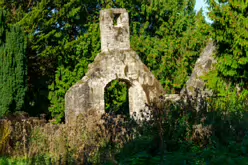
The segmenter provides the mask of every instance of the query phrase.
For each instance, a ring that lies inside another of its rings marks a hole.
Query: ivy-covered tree
[[[4,19],[4,11],[2,10],[0,11],[1,35],[0,60],[0,92],[1,96],[0,101],[0,116],[6,115],[10,112],[18,111],[22,109],[24,105],[27,88],[27,72],[26,49],[26,39],[23,30],[17,26],[13,26],[8,29]]]

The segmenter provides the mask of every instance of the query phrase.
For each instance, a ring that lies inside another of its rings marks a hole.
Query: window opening
[[[113,23],[114,26],[117,26],[118,24],[118,20],[121,14],[114,14]]]

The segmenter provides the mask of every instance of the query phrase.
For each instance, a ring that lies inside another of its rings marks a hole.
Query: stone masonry
[[[206,94],[206,96],[211,96],[212,93],[213,92],[206,88],[206,84],[203,79],[204,76],[206,75],[215,68],[215,64],[217,63],[216,59],[214,59],[214,55],[216,48],[216,47],[212,41],[210,41],[202,52],[197,60],[191,75],[185,85],[185,87],[181,90],[180,94],[165,94],[164,97],[167,100],[176,101],[174,102],[181,100],[181,96],[185,93],[189,96],[191,96],[194,98],[197,96],[196,93],[197,90],[200,91],[202,96]]]
[[[214,55],[216,48],[213,42],[212,41],[208,43],[208,44],[203,51],[200,56],[197,60],[191,75],[189,79],[186,83],[186,87],[181,91],[181,95],[186,90],[189,95],[194,96],[196,95],[196,89],[202,91],[202,94],[206,93],[210,94],[211,92],[206,89],[206,85],[203,79],[201,78],[208,74],[211,70],[213,70],[215,65],[217,62],[214,58],[213,54]]]
[[[100,20],[101,40],[101,50],[102,52],[106,52],[114,50],[129,50],[130,48],[130,40],[129,23],[129,19],[128,14],[125,9],[113,9],[109,10],[102,10],[100,13]]]
[[[100,11],[101,48],[101,53],[98,54],[93,63],[89,65],[89,69],[85,76],[67,91],[65,98],[65,111],[66,123],[69,123],[75,120],[78,115],[84,112],[91,111],[95,111],[101,114],[105,113],[104,93],[106,86],[114,80],[123,80],[129,87],[129,106],[130,116],[137,118],[141,118],[140,110],[145,110],[145,105],[150,103],[155,98],[164,94],[164,90],[159,82],[149,70],[142,62],[139,57],[130,47],[129,19],[127,11],[124,9],[109,9]]]

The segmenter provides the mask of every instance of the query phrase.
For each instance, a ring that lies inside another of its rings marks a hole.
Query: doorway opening
[[[128,90],[130,86],[130,84],[124,80],[112,80],[105,88],[104,94],[105,108],[105,112],[117,115],[119,114],[129,116],[129,97]]]

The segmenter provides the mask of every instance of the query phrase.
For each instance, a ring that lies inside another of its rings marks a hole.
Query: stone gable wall
[[[130,47],[130,43],[129,20],[127,11],[124,9],[109,9],[100,11],[101,48],[101,53],[98,54],[93,63],[89,65],[89,69],[85,76],[67,91],[65,98],[65,110],[66,124],[75,121],[78,115],[85,112],[92,111],[102,114],[105,113],[104,93],[107,85],[114,80],[121,80],[127,83],[129,87],[129,104],[130,116],[140,120],[142,115],[139,111],[144,110],[148,110],[145,104],[150,104],[155,99],[161,96],[165,96],[165,99],[173,100],[175,101],[180,100],[180,95],[172,94],[165,94],[164,90],[159,82],[146,66],[142,62],[139,57]],[[199,89],[204,90],[205,84],[201,77],[209,72],[217,61],[213,57],[215,47],[211,41],[205,49],[197,61],[192,74],[181,94],[186,90],[190,95],[194,95],[194,90]]]
[[[105,113],[104,92],[107,85],[114,80],[121,80],[125,82],[129,85],[129,104],[130,116],[137,118],[141,118],[140,110],[146,110],[146,104],[148,104],[155,98],[164,94],[164,90],[159,82],[149,70],[142,62],[139,57],[130,47],[130,41],[128,13],[125,9],[109,9],[101,11],[100,16],[101,42],[101,51],[95,59],[93,63],[89,66],[89,70],[83,78],[76,84],[69,89],[65,97],[65,110],[66,122],[74,121],[78,115],[87,111],[95,111],[101,114]],[[115,15],[117,20],[116,25],[114,23]]]

